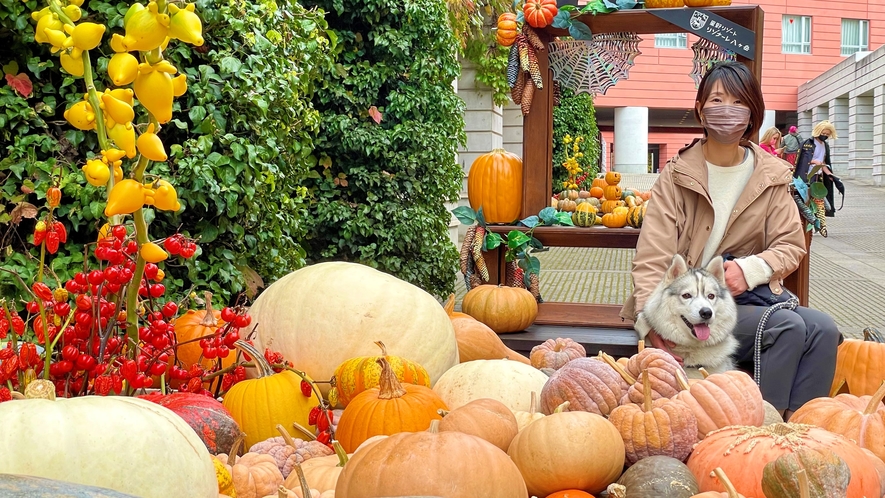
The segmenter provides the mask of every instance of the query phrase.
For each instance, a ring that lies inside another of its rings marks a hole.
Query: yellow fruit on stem
[[[81,168],[85,176],[88,183],[93,186],[100,187],[106,185],[110,176],[110,170],[107,164],[100,160],[93,159],[87,160],[86,164]]]
[[[83,22],[74,26],[68,25],[64,25],[64,31],[70,35],[70,37],[67,43],[71,46],[75,47],[83,51],[91,50],[97,47],[101,42],[102,37],[106,29],[105,25],[101,24],[87,22]]]
[[[108,92],[101,94],[102,107],[107,114],[109,116],[115,121],[116,125],[130,123],[134,118],[134,111],[131,105],[119,100]]]
[[[115,98],[131,106],[134,106],[134,93],[132,89],[126,88],[118,88],[120,89],[109,90],[108,92]]]
[[[123,44],[127,51],[150,51],[158,48],[167,36],[170,19],[168,15],[158,13],[158,3],[151,1],[146,8],[137,9],[134,3],[124,18],[125,34]]]
[[[137,58],[127,52],[121,52],[114,55],[109,61],[107,69],[108,74],[115,86],[122,86],[132,83],[138,74],[138,62]]]
[[[128,52],[124,44],[124,37],[119,34],[113,34],[111,38],[110,43],[111,48],[114,52],[119,53]]]
[[[173,4],[169,4],[169,12],[171,13],[168,36],[196,46],[202,46],[204,42],[202,35],[202,26],[200,18],[194,12],[196,6],[192,3],[186,5],[183,9]]]
[[[85,69],[82,57],[72,57],[67,51],[63,51],[60,56],[60,61],[62,68],[74,77],[81,77],[84,75]]]
[[[106,208],[104,212],[106,216],[111,216],[123,214],[130,214],[140,208],[144,205],[144,186],[136,180],[130,179],[125,179],[116,184],[108,196]]]
[[[152,122],[148,127],[147,131],[139,136],[137,140],[137,146],[138,150],[143,156],[152,161],[162,162],[166,160],[168,156],[165,151],[164,146],[161,140],[154,132],[154,126]]]
[[[87,131],[95,129],[95,114],[91,106],[87,101],[83,100],[75,104],[64,112],[65,119],[73,126],[81,130]]]
[[[151,242],[147,242],[141,246],[139,253],[144,260],[149,263],[157,263],[165,260],[169,257],[165,250],[155,243]]]
[[[162,61],[154,66],[144,63],[139,64],[139,73],[134,82],[133,86],[137,100],[162,124],[171,120],[174,91],[172,80],[169,73],[177,72],[174,67],[166,61]]]
[[[182,207],[178,199],[177,192],[174,187],[167,180],[158,180],[155,185],[159,185],[154,189],[153,200],[153,205],[158,209],[165,211],[177,211]]]
[[[128,158],[133,158],[136,154],[136,141],[135,130],[131,123],[116,123],[107,129],[108,137],[113,141],[117,148],[123,150]]]

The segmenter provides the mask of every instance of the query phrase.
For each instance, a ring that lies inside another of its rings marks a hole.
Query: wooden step
[[[499,338],[510,348],[528,357],[533,347],[540,344],[549,339],[564,338],[569,338],[583,345],[586,350],[588,356],[595,356],[599,351],[603,351],[615,357],[630,356],[638,352],[638,337],[635,331],[631,329],[548,325],[534,324],[522,332],[514,333],[500,334]]]

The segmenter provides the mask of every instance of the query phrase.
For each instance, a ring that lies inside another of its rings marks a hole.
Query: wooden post
[[[541,31],[539,35],[546,49],[537,53],[538,63],[543,82],[543,89],[536,89],[530,113],[524,117],[523,142],[523,201],[520,219],[535,215],[549,204],[552,190],[553,126],[553,76],[550,70],[546,47],[553,37]],[[532,84],[529,80],[526,84]]]

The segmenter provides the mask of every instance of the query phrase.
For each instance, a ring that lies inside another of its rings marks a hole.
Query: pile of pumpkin
[[[645,192],[634,188],[624,188],[620,185],[621,177],[619,172],[610,171],[594,179],[589,190],[565,190],[551,198],[551,206],[558,210],[572,213],[572,221],[576,226],[585,227],[600,225],[611,228],[621,228],[628,226],[635,228],[641,228],[647,206],[646,202],[650,199],[650,191]]]
[[[869,397],[849,394],[815,400],[795,413],[793,422],[785,425],[764,401],[749,375],[735,371],[690,381],[671,356],[646,348],[629,358],[615,359],[601,353],[588,359],[583,346],[568,339],[549,340],[533,349],[529,359],[507,348],[493,329],[470,315],[454,311],[454,301],[444,307],[424,291],[384,273],[353,263],[322,263],[295,272],[269,286],[249,311],[259,326],[250,358],[257,364],[252,378],[236,383],[221,404],[208,397],[184,393],[150,399],[87,396],[68,400],[38,399],[55,393],[51,385],[39,393],[40,380],[29,385],[28,399],[0,404],[5,436],[0,442],[0,472],[50,478],[113,489],[128,495],[93,489],[82,496],[248,497],[355,498],[375,496],[526,497],[648,496],[665,497],[883,496],[885,444],[880,439],[885,432],[885,386]],[[332,379],[329,384],[308,381],[288,370],[273,374],[257,352],[269,344],[313,379]],[[325,425],[335,435],[329,445],[311,439]],[[23,490],[22,477],[0,478],[0,492],[9,483]],[[482,301],[485,321],[494,314],[495,300]],[[27,483],[42,490],[58,489],[59,483]],[[340,409],[325,404],[315,411],[319,396],[330,398]]]

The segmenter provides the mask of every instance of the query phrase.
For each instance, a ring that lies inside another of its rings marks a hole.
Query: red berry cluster
[[[28,343],[23,343],[17,352],[12,347],[12,343],[10,340],[6,348],[0,349],[0,384],[5,386],[11,383],[14,387],[18,387],[20,380],[20,374],[32,368],[37,375],[42,371],[43,363],[40,357],[37,353],[35,345]]]
[[[234,347],[234,343],[240,339],[240,329],[248,326],[251,322],[251,318],[245,311],[245,307],[241,306],[223,308],[220,313],[221,319],[225,323],[216,329],[213,336],[200,339],[199,344],[203,352],[202,357],[208,359],[224,358],[228,357]]]
[[[318,431],[317,440],[330,447],[331,447],[332,431],[331,423],[332,423],[334,417],[333,410],[324,405],[324,409],[317,405],[311,409],[309,413],[308,424],[316,426]]]
[[[163,243],[164,249],[172,255],[178,255],[185,259],[188,259],[194,256],[198,248],[195,239],[190,239],[179,233],[173,235],[166,238]]]

